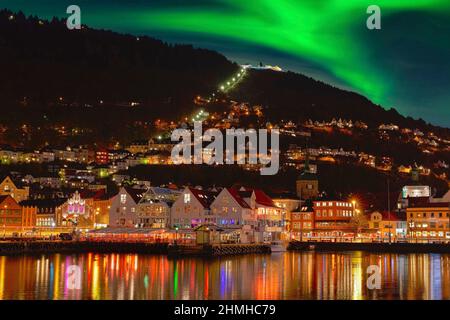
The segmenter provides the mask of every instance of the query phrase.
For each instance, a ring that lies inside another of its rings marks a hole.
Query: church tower
[[[316,174],[311,172],[309,164],[309,151],[307,150],[305,162],[305,165],[302,171],[296,181],[296,189],[297,195],[301,200],[312,199],[318,197],[319,191],[319,186],[318,179]]]

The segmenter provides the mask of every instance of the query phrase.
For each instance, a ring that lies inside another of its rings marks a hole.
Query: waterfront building
[[[326,237],[334,238],[350,236],[354,235],[357,231],[354,221],[356,216],[356,211],[355,204],[349,201],[327,200],[319,200],[317,201],[313,201],[314,213],[314,225],[313,236],[321,238]]]
[[[21,206],[22,208],[22,230],[31,230],[36,226],[37,214],[37,209],[32,207],[25,207]]]
[[[142,198],[137,205],[138,222],[137,223],[139,228],[168,228],[170,225],[170,216],[171,208],[176,199],[180,196],[181,192],[177,190],[158,187],[149,187],[147,191],[143,194]]]
[[[256,216],[249,204],[243,197],[244,193],[234,188],[224,188],[213,201],[211,205],[211,216],[208,221],[223,229],[229,239],[238,240],[242,243],[250,243],[255,241],[255,230],[257,223]]]
[[[19,203],[24,208],[30,208],[31,210],[35,210],[36,214],[35,225],[33,225],[39,229],[47,229],[56,227],[57,216],[61,215],[60,211],[61,211],[62,206],[67,200],[63,198],[56,198],[52,199],[38,199],[26,200]]]
[[[314,223],[315,219],[313,203],[308,199],[304,204],[295,210],[291,212],[290,219],[290,226],[291,238],[295,240],[302,241],[306,239],[312,237],[312,232],[314,229]]]
[[[74,227],[89,228],[91,224],[92,208],[86,205],[84,198],[83,200],[77,190],[61,207],[61,215],[57,217],[57,225],[65,227]]]
[[[298,210],[301,205],[304,201],[301,201],[295,194],[287,193],[280,193],[276,194],[270,194],[271,197],[276,206],[283,209],[283,232],[289,231],[291,227],[290,225],[291,221],[291,213],[296,210]]]
[[[139,219],[137,212],[137,206],[140,201],[145,193],[146,193],[146,189],[139,189],[128,187],[121,187],[117,195],[112,198],[111,204],[109,212],[109,226],[114,227],[124,227],[126,228],[135,227],[138,225]]]
[[[33,228],[35,221],[35,211],[27,209],[25,210],[16,202],[14,198],[9,195],[0,195],[0,224],[3,228],[3,234],[5,235],[14,232],[20,232],[25,231],[26,228]]]
[[[113,196],[107,192],[106,188],[96,190],[95,189],[89,190],[85,190],[80,194],[86,201],[88,205],[91,205],[94,211],[93,222],[93,229],[106,228],[109,224],[110,210],[112,203]]]
[[[252,189],[250,197],[244,196],[244,199],[249,202],[251,208],[255,210],[257,222],[257,232],[254,241],[259,242],[276,240],[280,240],[282,232],[284,228],[283,222],[284,210],[275,205],[274,201],[266,194],[262,190],[256,189]]]
[[[5,196],[3,195],[8,195],[12,197],[15,201],[19,202],[25,200],[27,200],[29,196],[29,187],[27,186],[22,186],[20,182],[13,182],[13,180],[8,176],[6,176],[2,181],[0,184],[0,195]]]
[[[402,219],[394,212],[389,213],[376,211],[370,214],[369,225],[369,229],[375,231],[375,235],[378,240],[388,241],[389,237],[389,232],[391,241],[396,242],[394,241],[405,239],[407,235],[407,224],[406,219]]]
[[[111,197],[107,194],[105,189],[98,190],[83,190],[81,193],[76,191],[68,198],[66,202],[62,204],[61,209],[57,212],[56,221],[57,226],[68,227],[74,227],[82,229],[92,229],[106,227],[109,222],[109,214],[111,203]]]
[[[217,195],[217,193],[189,187],[186,187],[176,201],[174,203],[171,210],[171,226],[175,228],[184,229],[189,229],[205,223],[209,223],[215,218],[210,215],[210,206]]]
[[[449,241],[450,237],[450,202],[417,202],[412,204],[406,209],[407,217],[408,236],[411,240],[422,241],[433,241],[437,240],[440,241],[444,240]]]

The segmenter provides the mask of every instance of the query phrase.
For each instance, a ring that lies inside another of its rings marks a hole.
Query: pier
[[[236,255],[249,254],[262,254],[271,253],[270,246],[262,244],[215,244],[211,245],[200,245],[192,246],[175,245],[169,246],[168,251],[169,256],[208,256],[212,257],[217,256]]]
[[[64,253],[84,253],[88,252],[103,253],[129,253],[152,254],[167,254],[170,256],[208,256],[212,257],[216,256],[249,254],[258,253],[270,253],[270,246],[262,244],[234,244],[192,245],[173,245],[163,242],[158,243],[152,242],[147,242],[91,241],[39,241],[0,241],[0,255],[29,254]]]

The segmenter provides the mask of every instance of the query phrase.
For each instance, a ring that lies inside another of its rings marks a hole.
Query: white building
[[[109,227],[137,227],[139,220],[137,212],[137,208],[138,204],[142,198],[146,190],[140,189],[135,189],[127,187],[121,187],[118,194],[112,199],[111,207],[109,214]]]
[[[240,242],[245,243],[254,242],[255,238],[255,230],[257,223],[255,212],[250,206],[247,198],[247,202],[242,196],[242,193],[233,188],[224,188],[211,204],[211,222],[212,222],[230,232],[233,232],[233,229],[238,231],[236,235],[240,237]]]
[[[138,222],[138,226],[144,228],[168,228],[170,224],[170,214],[172,205],[182,193],[179,191],[166,188],[154,187],[150,187],[145,194],[143,194],[142,198],[137,206]]]
[[[175,228],[185,229],[189,229],[205,223],[209,223],[214,219],[210,213],[210,206],[217,195],[217,193],[202,190],[189,187],[185,189],[174,203],[171,210],[171,226]]]

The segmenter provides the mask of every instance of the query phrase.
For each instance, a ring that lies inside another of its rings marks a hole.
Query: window
[[[121,194],[120,197],[120,202],[123,204],[127,203],[126,202],[126,194]]]
[[[189,203],[190,201],[190,194],[189,193],[185,193],[184,196],[184,203]]]

